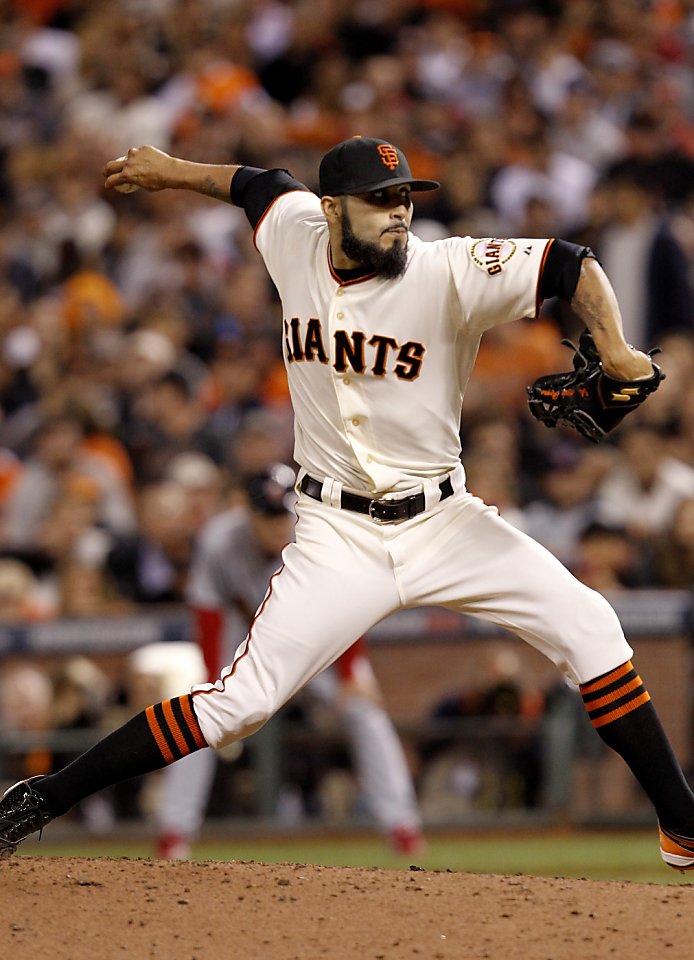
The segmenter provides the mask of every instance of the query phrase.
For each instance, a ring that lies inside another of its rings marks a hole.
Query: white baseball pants
[[[258,730],[297,690],[326,667],[376,623],[401,607],[439,605],[483,619],[512,631],[548,657],[574,683],[584,683],[631,659],[632,653],[613,609],[602,596],[579,582],[550,552],[499,517],[498,512],[464,490],[462,467],[453,474],[455,494],[421,515],[398,524],[378,524],[368,517],[300,496],[296,540],[283,551],[283,567],[275,574],[245,641],[239,646],[233,662],[222,670],[219,681],[192,687],[194,706],[205,740],[216,749]]]

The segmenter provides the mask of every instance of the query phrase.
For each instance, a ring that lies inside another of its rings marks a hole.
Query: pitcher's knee
[[[278,707],[268,701],[245,705],[235,697],[214,688],[194,694],[193,701],[196,714],[204,737],[209,745],[217,750],[234,742],[248,737],[259,730],[271,717]]]
[[[247,738],[262,728],[273,714],[266,712],[252,714],[241,721],[234,723],[232,727],[222,729],[220,741],[214,745],[218,749],[229,745],[239,740]]]
[[[626,640],[617,614],[605,598],[597,592],[586,587],[581,592],[579,605],[572,610],[566,610],[566,628],[563,632],[565,658],[564,671],[574,682],[585,682],[620,665],[628,660],[633,652]]]
[[[581,621],[586,617],[593,624],[596,629],[606,634],[622,635],[622,629],[617,615],[614,609],[603,595],[592,588],[584,587],[580,602]]]

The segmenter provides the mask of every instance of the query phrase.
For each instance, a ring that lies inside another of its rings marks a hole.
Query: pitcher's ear
[[[322,210],[328,222],[338,222],[342,216],[342,204],[339,197],[334,197],[326,195],[321,198],[321,204]]]

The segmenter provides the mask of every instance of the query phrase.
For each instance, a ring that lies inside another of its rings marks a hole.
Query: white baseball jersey
[[[491,326],[536,313],[538,276],[548,240],[476,240],[458,237],[427,243],[410,234],[407,271],[396,283],[375,277],[341,283],[330,267],[327,225],[316,195],[298,191],[278,196],[256,229],[256,243],[282,299],[284,322],[284,353],[295,416],[295,459],[311,476],[334,478],[352,490],[375,494],[408,489],[424,479],[446,475],[460,463],[459,427],[463,395],[473,367],[482,333]]]
[[[257,730],[277,708],[380,620],[402,607],[441,605],[512,631],[546,655],[575,683],[587,682],[626,662],[632,653],[614,611],[603,597],[577,581],[555,557],[466,490],[458,435],[463,397],[484,331],[503,322],[536,315],[541,268],[552,241],[544,239],[477,239],[455,237],[430,243],[410,235],[405,274],[392,280],[373,275],[345,280],[331,266],[328,229],[317,198],[293,182],[288,193],[259,190],[243,202],[256,229],[256,244],[279,291],[283,309],[283,347],[295,417],[295,456],[304,473],[320,484],[320,500],[314,483],[299,497],[296,542],[284,549],[283,566],[275,575],[248,636],[216,683],[193,688],[193,703],[206,741],[219,746]],[[424,508],[397,522],[378,522],[378,517],[348,509],[351,498],[343,499],[343,487],[347,493],[398,499],[414,494]]]

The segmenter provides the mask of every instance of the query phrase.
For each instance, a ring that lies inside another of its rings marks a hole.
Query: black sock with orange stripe
[[[686,781],[644,684],[630,661],[614,670],[580,686],[580,691],[590,719],[603,741],[623,758],[654,805],[659,821],[670,829],[689,837],[694,837],[694,796]]]
[[[36,791],[42,796],[52,813],[60,816],[85,797],[112,784],[159,769],[207,745],[194,712],[190,694],[150,706],[113,732],[56,774],[48,776],[35,785]]]

